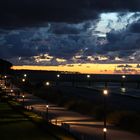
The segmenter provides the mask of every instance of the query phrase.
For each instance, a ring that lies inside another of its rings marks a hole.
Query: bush
[[[101,120],[99,121],[103,120],[104,114],[104,110],[103,105],[97,105],[92,108],[92,113],[96,120]]]
[[[120,127],[121,128],[125,128],[123,129],[130,130],[135,132],[139,132],[140,134],[140,128],[139,130],[140,122],[140,114],[135,112],[129,111],[115,111],[117,112],[110,113],[110,115],[108,117],[108,122],[115,125]]]

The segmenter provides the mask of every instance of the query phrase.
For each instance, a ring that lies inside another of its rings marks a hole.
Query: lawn
[[[38,140],[53,140],[57,139],[55,138],[47,133],[47,132],[41,130],[33,123],[22,115],[13,110],[8,104],[4,103],[0,103],[0,139],[5,140]]]

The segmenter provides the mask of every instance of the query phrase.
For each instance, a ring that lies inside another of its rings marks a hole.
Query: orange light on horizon
[[[92,64],[88,63],[90,64],[72,64],[53,66],[30,66],[26,65],[20,66],[13,66],[12,69],[17,70],[34,70],[51,71],[58,71],[73,72],[77,72],[85,74],[140,74],[140,69],[137,69],[136,66],[138,64],[129,64],[133,67],[132,71],[133,70],[132,72],[131,69],[128,69],[128,71],[126,71],[126,73],[118,67],[117,66],[121,64]],[[116,68],[120,69],[119,70],[118,69],[116,73]],[[123,65],[125,65],[124,63]]]

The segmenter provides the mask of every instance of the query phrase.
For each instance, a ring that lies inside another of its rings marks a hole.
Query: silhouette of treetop
[[[9,62],[5,60],[1,59],[0,60],[0,74],[1,72],[5,72],[9,70],[10,70],[11,66],[12,68],[12,63]]]

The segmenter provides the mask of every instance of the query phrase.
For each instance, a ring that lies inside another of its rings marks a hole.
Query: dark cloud
[[[123,68],[119,70],[115,69],[114,72],[114,73],[118,74],[122,74],[120,73],[125,74],[123,73],[128,74],[139,74],[139,71],[134,68]]]
[[[131,56],[134,58],[133,61],[138,62],[140,53],[139,52],[140,48],[139,43],[140,45],[140,35],[139,28],[140,24],[139,21],[136,21],[131,24],[128,24],[125,29],[120,30],[116,30],[112,29],[109,33],[106,34],[106,38],[104,37],[98,37],[98,38],[94,40],[92,38],[92,42],[87,42],[79,44],[79,45],[84,44],[86,47],[87,49],[82,53],[86,56],[91,55],[103,55],[108,57],[109,61],[115,60],[115,57],[118,57],[125,61],[127,58],[127,61],[132,62],[132,60]],[[101,44],[102,40],[107,40],[105,44]],[[90,37],[85,38],[89,41],[90,39]],[[97,42],[99,41],[101,43],[95,44],[95,42]]]
[[[89,9],[88,9],[84,0],[77,1],[71,0],[72,1],[58,0],[60,1],[56,0],[24,0],[20,1],[16,0],[4,0],[0,1],[0,17],[2,22],[0,24],[7,27],[16,26],[26,26],[38,25],[43,22],[49,22],[47,21],[58,22],[78,22],[86,19],[93,18],[97,18],[97,16],[96,12],[93,12]]]
[[[132,65],[127,64],[125,65],[119,65],[116,67],[121,68],[132,68]]]
[[[24,33],[20,32],[12,31],[11,32],[3,37],[3,42],[1,39],[0,50],[0,56],[3,58],[20,57],[18,56],[28,57],[33,56],[37,54],[37,52],[34,48],[32,42],[31,44],[30,40],[26,41],[23,39],[27,38],[26,39],[30,36],[28,35],[27,37]]]
[[[19,0],[1,0],[0,3],[0,18],[1,20],[0,25],[4,27],[9,27],[14,26],[18,27],[22,26],[26,26],[39,25],[40,23],[49,21],[50,22],[78,22],[90,19],[94,19],[98,17],[99,13],[104,12],[117,11],[122,11],[126,10],[131,11],[140,11],[140,1],[138,0],[126,0],[128,1],[122,0]]]
[[[16,58],[20,57],[25,58],[33,58],[33,56],[38,56],[42,54],[47,54],[53,57],[53,63],[56,58],[62,58],[67,60],[67,62],[78,62],[83,63],[95,61],[98,62],[115,62],[116,57],[122,61],[135,62],[140,60],[140,48],[139,43],[140,45],[139,20],[140,14],[134,13],[130,13],[126,14],[120,13],[121,14],[114,13],[116,14],[110,14],[115,16],[109,18],[115,18],[120,20],[116,23],[121,23],[123,24],[118,24],[124,26],[120,29],[113,29],[115,24],[116,20],[111,21],[105,20],[106,24],[110,22],[113,24],[108,24],[104,25],[104,23],[100,26],[97,24],[102,22],[98,20],[93,20],[87,21],[80,23],[63,23],[65,22],[59,23],[54,22],[46,23],[44,27],[20,28],[21,29],[0,30],[0,53],[1,57],[6,58],[10,58],[13,62],[17,62],[11,58]],[[105,36],[105,33],[106,29],[110,31]],[[101,27],[101,29],[97,31],[97,27]],[[126,19],[130,20],[127,24]],[[81,56],[78,58],[75,56]],[[47,62],[50,64],[51,66],[51,62]],[[125,22],[123,23],[123,18]],[[103,34],[104,36],[99,36]],[[105,18],[108,14],[106,14]],[[132,20],[133,18],[136,20]]]
[[[61,24],[57,25],[59,24],[52,24],[50,29],[50,33],[51,32],[55,34],[77,34],[81,33],[82,30],[77,27],[75,27],[75,26],[63,23]]]
[[[134,29],[134,26],[135,28],[135,30],[139,30],[139,26],[135,26],[136,25],[138,25],[138,23],[135,23],[129,26],[124,30],[118,31],[113,31],[107,34],[108,45],[107,43],[100,51],[104,53],[113,52],[117,54],[118,54],[118,56],[122,58],[122,57],[129,56],[135,52],[135,51],[140,49],[140,46],[138,45],[140,42],[140,34],[138,31],[137,33],[133,30],[131,29]]]
[[[136,33],[140,33],[140,21],[132,24],[131,24],[129,28],[130,32]]]

